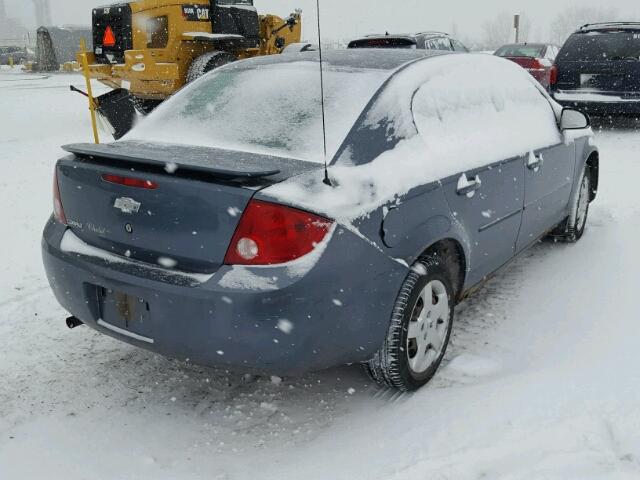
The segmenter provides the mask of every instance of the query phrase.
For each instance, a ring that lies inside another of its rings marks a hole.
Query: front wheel
[[[444,356],[450,337],[452,328],[455,296],[449,273],[438,255],[434,254],[422,258],[416,263],[407,277],[396,300],[387,337],[382,346],[372,359],[365,364],[365,368],[373,379],[382,385],[404,391],[415,391],[427,383],[435,374]]]
[[[578,191],[575,197],[572,201],[569,217],[553,234],[554,237],[569,243],[577,243],[582,237],[586,228],[591,198],[591,173],[589,168],[585,167],[579,183]]]

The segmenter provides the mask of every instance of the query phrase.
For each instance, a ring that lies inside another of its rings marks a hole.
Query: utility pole
[[[519,43],[520,37],[520,15],[515,13],[514,18],[515,38],[515,43]]]
[[[2,23],[6,18],[6,10],[4,2],[4,0],[0,0],[0,23]]]

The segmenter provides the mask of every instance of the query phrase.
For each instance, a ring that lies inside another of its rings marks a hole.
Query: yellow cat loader
[[[147,113],[169,96],[186,84],[207,72],[235,60],[279,53],[291,44],[301,41],[301,14],[299,10],[286,19],[273,15],[259,15],[251,0],[212,0],[193,4],[176,0],[137,0],[93,9],[93,50],[87,53],[90,77],[112,88],[127,90],[139,111]],[[82,61],[80,53],[77,60]]]

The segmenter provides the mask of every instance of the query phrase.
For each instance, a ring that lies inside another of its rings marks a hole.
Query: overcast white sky
[[[482,22],[503,12],[528,14],[532,21],[534,36],[544,35],[547,30],[548,20],[556,12],[573,5],[615,7],[622,14],[632,20],[640,20],[640,0],[617,0],[605,2],[601,0],[472,0],[461,1],[451,0],[430,1],[423,0],[320,0],[323,25],[323,35],[328,38],[347,38],[375,31],[403,31],[438,30],[451,31],[455,22],[461,35],[466,38],[474,38],[480,35]],[[50,0],[54,24],[90,24],[91,7],[115,2],[91,0]],[[254,0],[260,11],[285,15],[297,8],[303,8],[306,37],[313,37],[316,31],[315,0]],[[27,26],[32,26],[33,9],[30,0],[5,0],[9,16],[21,18]]]

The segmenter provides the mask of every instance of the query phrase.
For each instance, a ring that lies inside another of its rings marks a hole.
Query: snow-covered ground
[[[640,205],[637,186],[640,178],[640,133],[630,128],[608,128],[596,134],[601,147],[601,187],[584,239],[576,246],[542,243],[524,255],[457,310],[455,332],[444,366],[428,387],[416,394],[400,396],[377,390],[354,365],[295,379],[258,378],[174,362],[105,337],[83,327],[70,332],[64,324],[65,313],[51,295],[40,263],[40,232],[51,210],[51,173],[62,143],[91,140],[85,99],[68,91],[68,84],[83,85],[76,75],[28,75],[5,69],[0,71],[0,198],[2,205],[0,276],[0,479],[154,479],[407,479],[640,479],[640,317],[635,296],[640,285]]]

